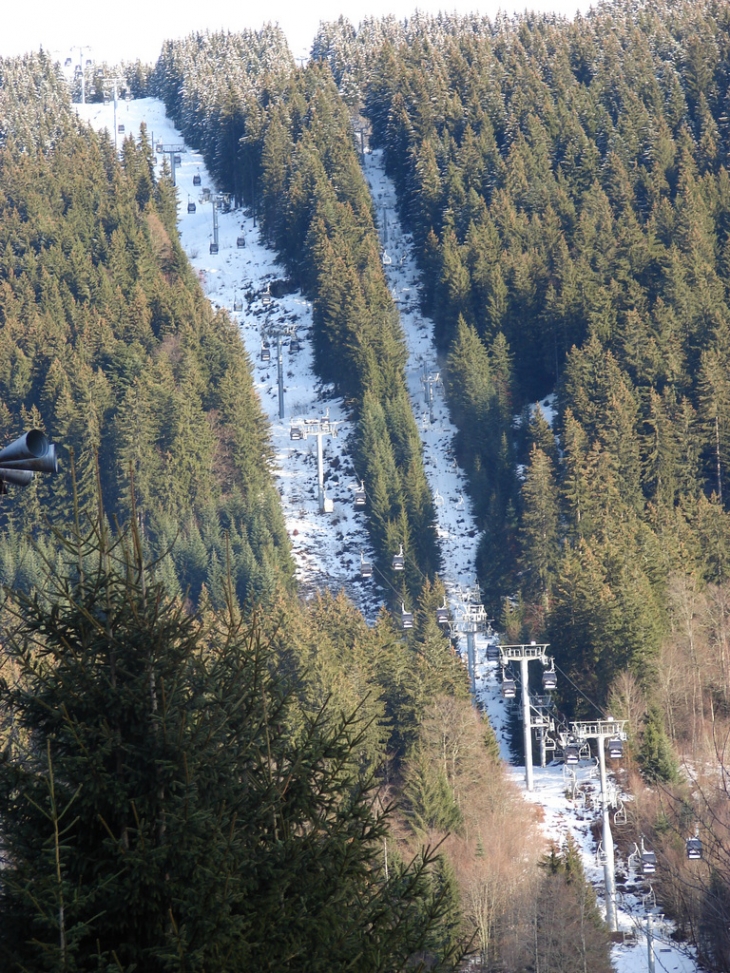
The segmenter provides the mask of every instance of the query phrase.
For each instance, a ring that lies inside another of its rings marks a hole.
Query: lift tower
[[[597,743],[600,773],[603,828],[602,840],[604,853],[604,872],[606,895],[606,921],[611,931],[617,931],[616,895],[615,878],[614,846],[610,825],[610,803],[607,786],[605,751],[605,740],[622,741],[626,739],[624,720],[604,719],[606,720],[574,722],[570,724],[574,736],[580,741],[595,739]]]
[[[176,167],[178,164],[177,158],[183,153],[187,151],[184,144],[177,145],[158,143],[156,147],[156,152],[160,154],[168,155],[170,159],[171,177],[173,186],[176,186]]]
[[[278,396],[278,414],[280,419],[285,418],[284,391],[283,339],[288,335],[293,343],[296,338],[296,327],[292,326],[278,327],[271,327],[265,326],[262,330],[262,337],[265,336],[269,339],[275,339],[277,343],[277,374]]]
[[[534,789],[533,778],[531,722],[528,671],[528,662],[538,660],[545,666],[551,665],[551,661],[547,655],[548,644],[539,644],[532,642],[528,644],[499,645],[501,663],[518,661],[520,665],[523,731],[525,758],[525,770],[526,788],[529,793]]]
[[[313,419],[292,423],[289,437],[293,440],[306,439],[313,436],[317,438],[318,484],[318,500],[320,513],[332,513],[332,501],[325,497],[323,474],[323,448],[322,441],[324,436],[336,436],[338,423],[332,422],[327,414],[319,419]]]
[[[432,425],[434,422],[434,397],[433,392],[435,385],[442,385],[440,374],[437,370],[435,373],[428,371],[424,362],[424,372],[420,379],[421,383],[424,387],[424,393],[425,401],[429,409],[429,420]]]
[[[454,618],[451,624],[451,630],[458,633],[465,634],[467,639],[467,661],[472,697],[476,692],[476,634],[486,632],[492,632],[484,606],[481,601],[481,593],[478,584],[459,591],[454,609]]]

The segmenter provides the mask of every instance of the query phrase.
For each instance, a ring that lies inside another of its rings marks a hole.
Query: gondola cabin
[[[196,212],[196,206],[195,202],[191,201],[188,201],[187,208],[188,215],[189,214],[195,214]]]
[[[201,177],[198,173],[193,176],[193,185],[196,186],[200,186],[201,184]]]
[[[503,679],[501,687],[501,694],[506,699],[511,699],[516,697],[516,683],[514,679],[507,677]]]
[[[697,837],[687,838],[686,845],[686,857],[690,860],[698,860],[702,859],[702,841]]]
[[[243,302],[239,299],[234,298],[233,307],[233,312],[239,312],[243,310]]]
[[[543,670],[542,679],[542,688],[546,691],[551,691],[557,688],[557,677],[555,671],[551,669]]]
[[[403,604],[401,615],[401,626],[404,630],[413,628],[413,613],[405,610],[405,606]]]
[[[617,738],[609,739],[607,743],[607,753],[609,758],[613,760],[623,758],[623,742]]]
[[[125,132],[125,125],[121,123],[119,124],[118,125],[118,133],[120,134],[124,134]]]
[[[293,441],[298,441],[303,440],[304,436],[303,429],[299,426],[295,425],[290,428],[290,439]]]
[[[354,499],[354,505],[356,509],[361,509],[365,507],[366,503],[366,494],[363,483],[356,489]]]
[[[371,578],[373,574],[373,567],[372,562],[366,559],[361,552],[361,557],[360,574],[361,578],[366,579]]]
[[[238,249],[246,248],[245,247],[245,237],[243,236],[238,236],[237,239],[236,244]]]
[[[261,352],[261,362],[270,362],[271,356],[270,347],[267,345],[263,345]]]
[[[392,570],[397,571],[403,571],[405,564],[405,560],[403,552],[401,546],[400,552],[393,556],[391,564]]]
[[[579,752],[579,747],[574,743],[569,743],[564,746],[563,752],[564,762],[567,765],[577,765],[580,759]]]
[[[181,157],[178,153],[173,155],[173,160],[175,165],[181,165]]]
[[[501,657],[501,653],[500,649],[498,645],[494,643],[488,643],[486,651],[486,656],[487,662],[499,662]]]
[[[645,850],[641,854],[642,873],[645,875],[654,874],[656,871],[656,866],[657,862],[656,855],[653,851]]]
[[[447,625],[449,622],[449,610],[446,605],[436,608],[436,620],[439,625]]]
[[[211,242],[210,244],[209,251],[211,255],[213,255],[218,254],[219,250],[219,246],[217,243]]]

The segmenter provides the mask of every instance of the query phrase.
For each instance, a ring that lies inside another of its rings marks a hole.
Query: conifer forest
[[[83,96],[101,103],[118,83],[121,97],[156,98],[234,209],[254,214],[262,245],[275,254],[281,276],[310,302],[313,379],[343,402],[353,428],[346,447],[368,499],[363,512],[383,608],[370,619],[340,590],[302,591],[277,483],[271,433],[237,321],[209,300],[181,242],[174,168],[159,163],[150,131],[115,140],[78,117],[79,87],[45,51],[0,60],[0,447],[36,428],[58,443],[60,472],[0,495],[0,969],[15,973],[400,973],[610,973],[617,944],[573,838],[546,841],[535,805],[523,799],[451,630],[436,615],[449,599],[436,506],[406,378],[407,345],[385,272],[378,208],[364,174],[365,153],[380,152],[417,268],[419,312],[429,322],[479,545],[472,571],[501,644],[549,644],[559,677],[553,701],[564,725],[602,715],[625,726],[622,762],[610,765],[626,810],[615,840],[620,858],[645,845],[657,855],[651,890],[697,970],[730,970],[730,6],[720,0],[605,0],[585,15],[427,16],[321,23],[306,64],[296,63],[280,30],[199,33],[165,43],[155,64],[94,65]],[[516,714],[512,755],[524,764]]]

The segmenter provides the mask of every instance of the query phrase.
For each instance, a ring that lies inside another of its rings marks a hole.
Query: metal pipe
[[[647,949],[648,969],[648,973],[655,973],[655,958],[653,942],[652,915],[650,911],[647,915]]]
[[[528,676],[528,659],[523,656],[520,660],[522,700],[522,709],[525,762],[525,772],[526,788],[528,792],[532,792],[534,787],[533,782],[532,751],[532,743],[530,719]]]
[[[605,858],[604,863],[604,870],[606,905],[606,921],[611,931],[617,931],[616,899],[614,853],[614,846],[610,823],[609,806],[605,757],[605,738],[604,734],[598,734],[597,738],[599,759],[603,821],[603,833],[602,838]]]
[[[319,509],[322,514],[324,511],[324,497],[323,474],[323,433],[319,431],[316,435],[317,441],[318,480],[318,491]]]
[[[473,697],[476,692],[475,667],[475,626],[470,626],[467,630],[467,659],[471,693]]]

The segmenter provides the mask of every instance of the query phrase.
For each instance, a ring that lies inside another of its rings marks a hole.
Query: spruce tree
[[[356,762],[363,730],[356,717],[335,717],[325,708],[294,721],[292,696],[274,673],[270,650],[256,625],[244,624],[235,613],[228,581],[228,611],[191,616],[152,579],[135,530],[112,540],[99,513],[83,535],[78,528],[64,547],[68,561],[61,571],[49,563],[44,583],[33,595],[7,591],[2,640],[12,663],[13,678],[4,687],[4,718],[10,730],[0,772],[0,842],[4,864],[0,898],[0,964],[8,971],[189,970],[391,971],[416,968],[425,956],[434,969],[452,969],[458,952],[437,928],[448,898],[430,893],[429,854],[384,874],[381,852],[389,813],[377,813],[373,777],[361,779]]]

